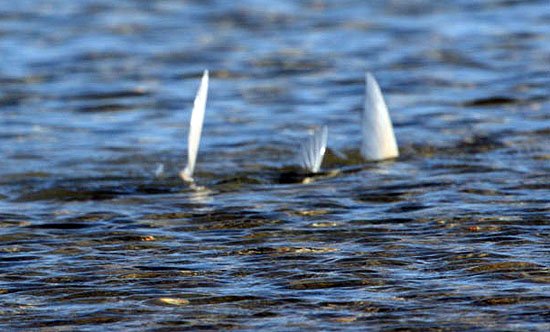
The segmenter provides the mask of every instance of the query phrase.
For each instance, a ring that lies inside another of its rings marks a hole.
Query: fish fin
[[[364,159],[375,161],[398,157],[399,153],[391,119],[379,85],[373,75],[367,71],[366,76],[365,105],[362,114],[362,139],[361,154]]]
[[[205,70],[202,77],[201,82],[194,101],[194,105],[192,110],[188,138],[188,160],[185,169],[180,172],[180,176],[184,181],[193,182],[193,176],[200,143],[203,124],[208,92],[209,76],[208,70]]]
[[[154,172],[155,177],[159,178],[163,176],[164,174],[164,170],[165,168],[163,163],[157,163],[157,166]]]
[[[313,132],[300,146],[300,162],[301,166],[309,172],[314,173],[319,172],[326,150],[327,145],[328,133],[328,129],[326,125],[320,128],[316,128]]]

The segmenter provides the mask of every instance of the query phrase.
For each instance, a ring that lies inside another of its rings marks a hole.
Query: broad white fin
[[[375,161],[398,157],[399,153],[390,116],[380,88],[374,76],[370,72],[366,72],[366,89],[364,109],[362,115],[362,139],[361,154],[364,159]]]
[[[300,149],[300,162],[303,168],[312,173],[316,173],[319,172],[327,146],[328,130],[327,126],[323,126],[323,127],[315,129],[313,133],[308,137],[306,141],[301,144]]]
[[[185,169],[180,172],[180,176],[184,181],[193,182],[193,175],[197,156],[199,148],[204,117],[208,92],[209,75],[208,70],[205,70],[197,93],[194,102],[194,104],[191,116],[188,140],[188,161]]]

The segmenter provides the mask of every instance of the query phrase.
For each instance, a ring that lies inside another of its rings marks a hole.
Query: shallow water
[[[156,330],[217,329],[289,331],[297,330],[550,330],[549,161],[550,12],[546,1],[371,1],[242,1],[237,5],[222,1],[26,1],[0,1],[0,230],[0,328],[15,330]],[[358,157],[364,70],[373,70],[387,98],[402,155],[397,161],[364,164]],[[211,70],[211,89],[196,176],[200,189],[184,185],[176,174],[184,166],[188,116],[203,68]],[[301,182],[302,178],[287,176],[295,167],[296,140],[304,138],[309,127],[329,124],[329,153],[322,168],[341,171]],[[154,176],[159,162],[166,167],[161,177]]]

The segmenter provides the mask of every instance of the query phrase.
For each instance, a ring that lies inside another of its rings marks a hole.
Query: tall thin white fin
[[[188,161],[185,169],[180,172],[180,176],[184,181],[193,182],[193,175],[197,156],[199,148],[207,99],[208,91],[209,75],[208,70],[205,70],[197,93],[194,101],[194,105],[191,116],[188,140]]]
[[[320,128],[316,128],[313,133],[308,137],[306,141],[301,144],[300,149],[300,162],[302,167],[311,173],[315,173],[319,172],[327,146],[328,130],[326,125]]]
[[[390,116],[385,102],[379,86],[374,77],[371,73],[366,72],[366,91],[364,109],[362,115],[362,139],[361,154],[364,159],[375,161],[398,157],[399,153]]]

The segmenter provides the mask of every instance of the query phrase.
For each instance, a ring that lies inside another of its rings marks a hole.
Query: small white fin
[[[301,144],[300,149],[300,162],[302,167],[311,173],[315,173],[319,172],[327,146],[328,130],[327,125],[320,128],[316,128],[312,134]]]
[[[162,163],[157,163],[157,166],[154,172],[155,176],[155,177],[159,178],[163,176],[164,174],[164,164]]]
[[[371,73],[366,72],[366,89],[364,109],[362,113],[362,139],[361,154],[364,159],[375,161],[398,157],[399,153],[390,116],[380,88],[374,77]]]
[[[184,181],[193,182],[193,175],[198,152],[199,148],[204,117],[208,92],[209,75],[208,70],[205,70],[197,93],[194,102],[190,123],[188,141],[188,161],[185,169],[180,172],[180,176]]]

